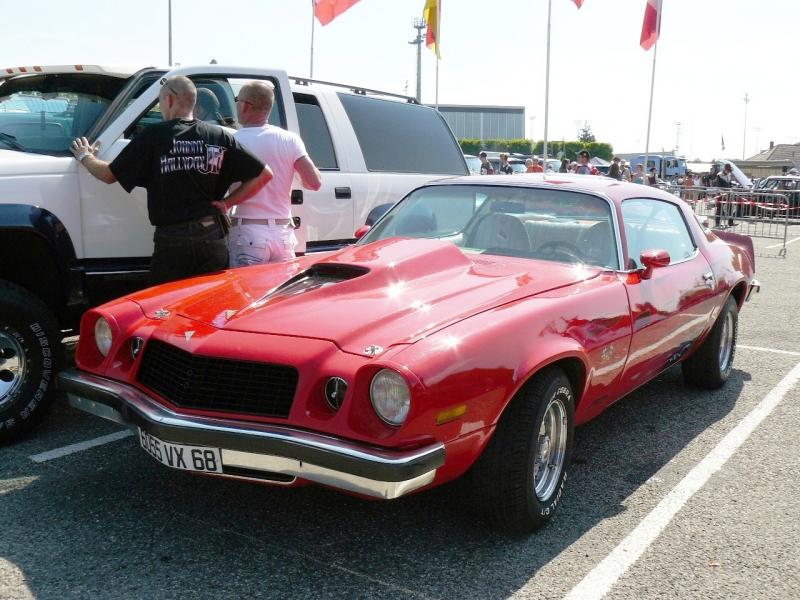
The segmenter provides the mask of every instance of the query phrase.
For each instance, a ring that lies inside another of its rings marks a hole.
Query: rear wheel
[[[53,397],[57,369],[60,363],[60,332],[55,318],[43,302],[24,289],[8,282],[0,281],[0,443],[7,442],[31,428],[44,414]]]
[[[685,381],[691,385],[707,389],[717,389],[723,386],[729,377],[735,354],[738,329],[738,307],[734,297],[729,297],[705,341],[689,358],[682,362],[682,369]]]
[[[518,393],[502,416],[493,437],[473,468],[471,474],[477,498],[489,519],[496,525],[507,530],[529,532],[538,529],[552,517],[560,503],[572,448],[574,428],[574,399],[569,380],[560,368],[548,368],[537,375]]]

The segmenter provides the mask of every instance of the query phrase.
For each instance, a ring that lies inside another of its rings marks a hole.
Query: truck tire
[[[46,305],[38,298],[26,290],[10,282],[0,281],[0,445],[10,441],[31,429],[45,413],[53,398],[57,372],[61,364],[61,341],[60,332],[56,319]]]

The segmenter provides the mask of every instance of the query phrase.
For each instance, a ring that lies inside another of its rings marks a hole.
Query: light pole
[[[534,139],[534,122],[536,118],[536,116],[529,116],[528,119],[530,125],[529,138],[531,142],[532,146],[533,145]]]
[[[679,154],[679,146],[680,134],[681,122],[677,121],[674,123],[676,127],[676,139],[674,152],[677,157]]]
[[[172,56],[172,0],[168,0],[168,65],[171,66],[173,65]]]
[[[424,19],[415,18],[413,22],[413,27],[417,30],[417,34],[415,40],[409,42],[410,45],[417,45],[417,77],[416,98],[418,102],[421,102],[421,48],[425,38],[422,34],[422,31],[428,26]]]
[[[750,101],[748,94],[746,93],[743,99],[744,103],[744,122],[743,141],[742,158],[744,161],[746,150],[745,151],[746,144],[746,139],[747,117],[747,106]]]

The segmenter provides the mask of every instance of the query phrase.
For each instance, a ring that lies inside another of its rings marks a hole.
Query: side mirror
[[[643,266],[643,270],[641,274],[641,279],[649,279],[652,275],[653,269],[667,266],[670,264],[671,260],[669,253],[665,250],[648,250],[641,253],[640,258],[640,262]]]
[[[370,230],[372,226],[370,225],[365,225],[361,227],[354,233],[354,236],[356,240],[360,239]]]

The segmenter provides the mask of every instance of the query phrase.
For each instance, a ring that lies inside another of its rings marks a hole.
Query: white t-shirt
[[[273,170],[273,178],[257,194],[235,207],[234,215],[238,217],[251,218],[267,218],[282,219],[291,217],[291,193],[295,162],[308,154],[300,137],[294,133],[268,124],[260,127],[244,127],[235,133],[235,138],[249,151],[268,165]]]

